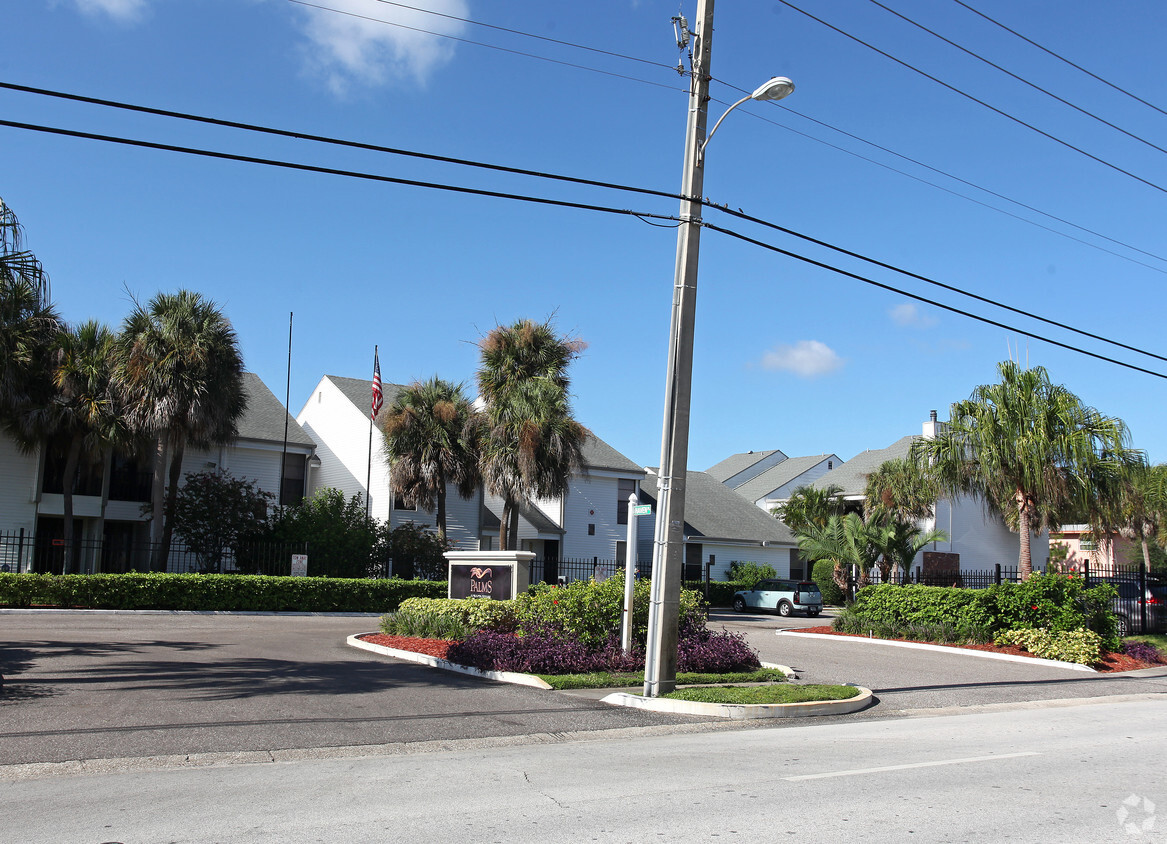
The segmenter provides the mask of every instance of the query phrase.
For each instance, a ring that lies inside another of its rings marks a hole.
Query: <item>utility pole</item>
[[[669,350],[653,554],[650,613],[646,659],[644,694],[653,697],[673,691],[676,684],[679,602],[684,556],[684,519],[691,395],[694,328],[703,188],[703,158],[701,151],[706,131],[714,0],[698,0],[694,39],[682,189]]]

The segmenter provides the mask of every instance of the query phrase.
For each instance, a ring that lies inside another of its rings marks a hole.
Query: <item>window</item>
[[[620,479],[618,483],[617,512],[617,524],[627,525],[629,516],[628,511],[629,501],[629,497],[638,492],[638,486],[636,480]]]
[[[393,501],[393,509],[400,511],[415,511],[417,510],[416,506],[412,506],[407,503],[404,497],[396,494],[394,494]]]
[[[298,504],[304,499],[305,490],[306,456],[287,453],[284,457],[284,466],[279,501],[280,506],[286,506]]]

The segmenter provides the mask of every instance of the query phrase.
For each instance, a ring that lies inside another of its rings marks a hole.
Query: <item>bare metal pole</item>
[[[292,354],[292,330],[294,312],[289,312],[289,321],[288,359],[285,406],[285,420],[280,475],[280,481],[277,505],[283,505],[288,438],[290,407],[290,389]]]
[[[679,601],[684,550],[684,518],[691,394],[694,325],[703,186],[703,160],[700,154],[705,135],[713,26],[714,0],[698,0],[683,178],[673,300],[658,489],[658,501],[653,552],[652,587],[645,674],[644,695],[655,697],[675,690],[676,681]]]

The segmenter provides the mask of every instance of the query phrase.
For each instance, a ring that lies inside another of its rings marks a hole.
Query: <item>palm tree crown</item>
[[[477,378],[484,409],[478,428],[481,473],[487,489],[505,500],[500,536],[500,548],[511,548],[518,521],[518,505],[523,499],[560,497],[567,492],[571,472],[582,466],[582,449],[588,431],[572,418],[567,367],[585,346],[577,339],[557,336],[550,324],[523,320],[493,329],[481,342],[482,362]]]
[[[476,452],[471,441],[471,431],[475,413],[462,384],[454,384],[435,377],[423,382],[417,382],[399,391],[385,416],[384,427],[385,450],[392,468],[391,476],[393,491],[404,498],[407,504],[436,511],[438,536],[444,541],[447,535],[446,486],[452,483],[463,498],[472,497],[480,480]]]
[[[1123,421],[1100,414],[1063,386],[1052,384],[1044,368],[1023,369],[1017,362],[1005,361],[998,365],[1001,383],[978,386],[968,399],[951,405],[951,421],[935,438],[918,440],[913,446],[912,457],[931,470],[948,494],[967,493],[982,500],[989,509],[1003,516],[1007,525],[1020,535],[1019,567],[1024,578],[1033,572],[1029,536],[1060,522],[1067,513],[1083,512],[1093,520],[1106,520],[1109,505],[1130,465],[1142,459],[1140,453],[1127,446],[1128,434]]]

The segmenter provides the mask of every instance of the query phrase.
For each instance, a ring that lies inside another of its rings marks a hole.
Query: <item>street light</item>
[[[645,696],[656,697],[675,690],[679,603],[684,544],[683,536],[692,373],[694,320],[703,188],[703,161],[709,82],[714,0],[698,0],[686,141],[668,361],[653,556],[644,692]],[[795,88],[788,78],[775,77],[732,106],[726,114],[749,99],[776,100],[786,96]],[[714,125],[715,132],[725,115]]]

